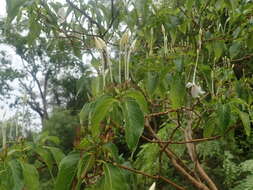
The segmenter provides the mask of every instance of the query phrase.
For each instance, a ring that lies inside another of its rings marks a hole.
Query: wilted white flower
[[[154,182],[149,189],[150,190],[155,190],[156,184],[155,182]]]
[[[191,88],[191,94],[193,98],[199,98],[199,96],[204,94],[206,92],[202,90],[200,86],[197,85],[193,82],[189,82],[186,84],[186,88]]]
[[[106,49],[106,44],[103,39],[102,39],[98,37],[93,38],[95,39],[95,44],[96,48],[101,49]]]
[[[66,8],[62,7],[58,10],[57,14],[59,18],[58,17],[58,22],[61,24],[65,22],[66,18],[66,14],[65,9]]]

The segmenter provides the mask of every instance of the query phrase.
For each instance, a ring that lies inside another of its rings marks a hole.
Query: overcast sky
[[[0,0],[0,18],[1,18],[5,16],[6,16],[6,5],[5,0]],[[0,122],[3,118],[4,112],[7,112],[7,107],[6,107],[4,102],[0,102]],[[0,45],[0,51],[4,49],[6,48],[1,44]],[[10,113],[9,113],[8,112],[6,117],[9,117],[7,116],[11,114]]]
[[[5,0],[0,0],[0,17],[2,17],[6,15],[6,5]]]

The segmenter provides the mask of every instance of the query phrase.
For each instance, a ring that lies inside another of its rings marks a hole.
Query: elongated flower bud
[[[106,44],[103,39],[102,39],[98,37],[93,38],[95,39],[95,45],[97,49],[104,49],[105,51],[106,47]]]
[[[149,189],[150,190],[155,190],[156,184],[155,182],[154,182]]]
[[[120,41],[120,46],[122,47],[128,43],[130,35],[129,32],[129,30],[127,30],[123,35]]]
[[[164,25],[162,23],[161,27],[163,35],[167,34],[166,33]]]

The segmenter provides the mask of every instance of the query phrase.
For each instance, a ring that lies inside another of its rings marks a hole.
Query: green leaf
[[[105,173],[105,178],[104,189],[109,190],[129,190],[129,187],[127,183],[124,175],[122,170],[118,168],[117,167],[110,164],[105,163],[103,167],[103,169]]]
[[[27,40],[30,45],[34,43],[32,42],[34,42],[36,38],[38,38],[41,32],[41,28],[42,28],[40,24],[36,21],[36,18],[34,14],[29,20],[29,32],[27,38]]]
[[[137,102],[144,113],[148,113],[148,105],[146,100],[144,96],[140,91],[134,90],[129,90],[127,91],[126,91],[124,95],[125,97],[129,97],[135,99],[136,101]]]
[[[177,37],[177,33],[176,30],[170,30],[170,32],[169,33],[171,38],[172,44],[176,44],[175,43]]]
[[[112,104],[116,102],[117,100],[109,96],[101,96],[96,102],[96,104],[94,110],[92,114],[91,121],[92,128],[91,130],[94,137],[96,137],[98,136],[100,131],[100,127],[99,125],[100,123],[110,111],[111,107],[112,109]]]
[[[122,110],[119,104],[117,103],[116,105],[116,102],[113,106],[112,110],[110,114],[110,121],[112,122],[117,126],[123,126],[123,115]]]
[[[205,123],[204,127],[204,131],[203,133],[204,137],[211,137],[215,131],[215,118],[211,118]]]
[[[9,22],[10,22],[16,17],[18,13],[20,8],[27,0],[6,0],[6,8]]]
[[[249,101],[249,94],[248,90],[245,86],[245,84],[241,81],[237,81],[235,84],[235,88],[238,98],[242,99],[243,100],[248,103]]]
[[[113,161],[119,162],[119,154],[118,149],[116,145],[112,143],[108,143],[104,145],[103,148],[107,151],[109,152],[109,156],[110,156],[115,160]]]
[[[229,49],[229,53],[231,58],[233,58],[237,56],[240,51],[241,47],[241,44],[237,42],[233,43],[232,45]]]
[[[252,50],[253,48],[253,35],[249,33],[247,39],[247,43],[246,41],[248,48]]]
[[[239,110],[237,110],[237,111],[242,122],[244,127],[245,132],[247,136],[250,136],[251,132],[250,119],[249,114],[245,112],[243,112]]]
[[[46,164],[50,171],[52,170],[53,164],[53,159],[50,153],[47,149],[42,149],[44,148],[37,147],[35,150],[36,153],[39,154],[39,155]]]
[[[128,147],[132,150],[134,150],[136,147],[138,143],[139,139],[143,132],[144,126],[144,115],[136,101],[133,99],[125,99],[125,101],[123,103],[123,112],[125,120],[125,136]]]
[[[65,155],[62,151],[61,149],[54,147],[46,147],[48,150],[49,148],[49,150],[53,156],[54,159],[59,169],[59,167],[61,161],[65,156]]]
[[[42,144],[42,145],[46,143],[48,141],[52,142],[56,144],[59,144],[60,142],[59,138],[56,136],[50,136],[48,131],[45,131],[43,132],[38,135],[34,137],[34,142],[37,144]]]
[[[218,107],[217,113],[219,128],[223,131],[221,132],[225,132],[225,131],[229,125],[231,118],[231,112],[230,105],[228,104],[223,104],[225,105],[219,104]]]
[[[22,169],[20,163],[16,160],[12,160],[8,162],[8,164],[11,170],[12,174],[12,178],[14,182],[14,187],[13,185],[12,190],[22,190],[24,185],[24,183],[22,179]]]
[[[175,75],[171,81],[170,86],[170,95],[169,95],[171,100],[172,106],[173,108],[177,108],[183,106],[185,104],[186,92],[185,84],[182,81],[179,75],[176,76]]]
[[[251,121],[252,123],[253,121],[253,111],[251,110],[249,110],[249,114]]]
[[[81,125],[84,125],[89,119],[89,114],[91,110],[91,107],[92,103],[85,103],[83,107],[82,108],[81,112],[79,113],[80,121]]]
[[[93,77],[91,81],[91,92],[94,97],[98,96],[99,94],[102,90],[102,77]],[[98,61],[94,59],[92,59],[93,66],[96,68],[98,64]]]
[[[80,47],[73,46],[73,52],[76,57],[81,58],[81,56],[82,56]],[[78,45],[79,45],[79,44],[78,43]]]
[[[50,135],[46,136],[46,137],[42,139],[41,143],[44,144],[47,142],[45,141],[49,141],[57,145],[60,143],[60,139],[56,136],[48,136]]]
[[[75,175],[76,175],[77,167],[78,160],[80,159],[80,155],[78,153],[74,153],[67,156],[63,159],[62,160],[60,163],[59,171],[56,180],[56,182],[54,190],[69,190],[71,189],[72,181]]]
[[[216,60],[217,59],[219,59],[223,53],[223,52],[225,48],[225,46],[223,42],[220,42],[218,41],[213,44],[213,48]]]
[[[95,160],[94,155],[87,154],[83,154],[85,155],[79,160],[78,165],[77,176],[80,180],[81,178],[81,177],[85,176],[88,171],[93,165]]]
[[[76,190],[79,190],[81,186],[82,182],[82,180],[90,169],[92,168],[95,162],[95,156],[93,155],[88,154],[84,154],[84,156],[79,160],[78,165],[77,175],[78,181],[76,188]]]
[[[240,98],[233,98],[229,101],[232,103],[240,104],[246,106],[248,106],[247,102],[244,100]]]
[[[178,72],[182,72],[183,70],[184,65],[183,64],[183,59],[181,58],[179,58],[174,61],[176,67],[176,71]]]
[[[21,163],[22,168],[23,172],[24,179],[25,185],[25,189],[34,190],[39,190],[40,188],[39,179],[39,175],[36,168],[32,165],[27,163]]]
[[[147,91],[150,95],[154,94],[155,91],[158,85],[159,79],[159,75],[157,73],[153,72],[148,72],[146,77],[148,78],[144,81],[146,81],[146,87]]]

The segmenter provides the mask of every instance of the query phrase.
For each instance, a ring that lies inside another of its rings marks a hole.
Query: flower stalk
[[[192,82],[188,82],[186,85],[186,88],[191,88],[191,94],[193,98],[198,98],[206,92],[202,90],[201,86],[197,85],[196,80],[196,76],[197,68],[199,60],[199,55],[202,44],[202,31],[200,28],[199,35],[199,40],[198,45],[197,54],[194,70]]]
[[[136,39],[132,42],[130,46],[129,45],[129,40],[130,36],[129,31],[128,29],[123,35],[120,41],[120,48],[119,65],[119,82],[121,82],[121,70],[122,50],[124,50],[124,58],[123,56],[124,64],[124,71],[125,81],[128,81],[130,77],[130,73],[129,71],[130,65],[130,61],[131,53],[134,51],[137,39],[136,41]]]
[[[164,25],[162,24],[161,28],[162,30],[164,41],[164,48],[165,56],[167,56],[168,52],[168,44],[167,46],[168,42],[168,41],[165,29]]]
[[[105,64],[107,61],[109,69],[110,77],[111,82],[113,82],[112,67],[111,62],[109,58],[109,54],[108,53],[106,44],[104,40],[98,37],[93,38],[95,39],[95,45],[97,49],[101,51],[101,57],[103,61],[102,62],[102,69],[103,85],[103,89],[105,88],[106,82],[106,71]],[[105,53],[105,57],[104,59],[103,53]]]

